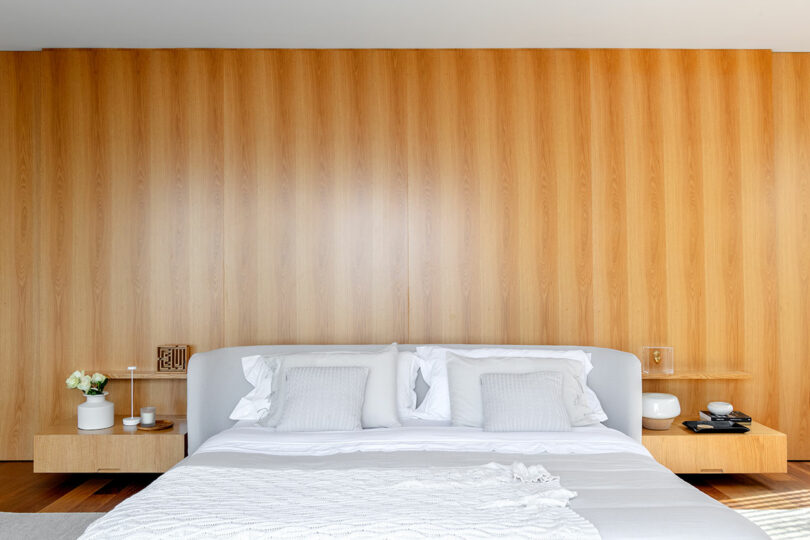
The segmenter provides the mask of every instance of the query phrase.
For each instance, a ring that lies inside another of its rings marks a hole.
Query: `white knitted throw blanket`
[[[364,538],[485,538],[489,537],[579,539],[600,538],[596,528],[567,505],[576,494],[566,489],[541,466],[514,465],[510,467],[494,464],[475,467],[396,468],[359,468],[340,470],[261,469],[183,466],[172,469],[146,488],[89,526],[82,539],[123,538]]]

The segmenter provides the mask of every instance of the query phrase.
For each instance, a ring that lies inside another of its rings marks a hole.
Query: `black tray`
[[[684,421],[683,424],[684,425],[695,433],[744,433],[750,431],[749,428],[739,423],[731,421],[709,421],[699,420],[697,421]],[[701,426],[711,425],[714,426],[710,428]]]

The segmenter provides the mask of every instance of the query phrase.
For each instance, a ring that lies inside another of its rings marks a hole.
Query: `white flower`
[[[91,378],[89,375],[86,375],[82,376],[80,381],[77,386],[78,389],[85,393],[90,390],[91,384]]]
[[[103,383],[107,378],[106,376],[100,373],[97,372],[92,375],[91,382],[94,383]]]
[[[72,389],[77,388],[81,380],[80,376],[76,376],[75,372],[74,374],[70,375],[66,380],[66,387]]]

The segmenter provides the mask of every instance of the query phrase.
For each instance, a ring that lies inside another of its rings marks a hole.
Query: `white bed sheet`
[[[569,432],[486,432],[479,428],[428,426],[370,429],[346,432],[313,432],[297,433],[279,432],[253,424],[242,423],[210,438],[194,453],[226,452],[251,453],[284,456],[323,456],[359,452],[405,452],[409,451],[458,452],[492,452],[506,454],[598,454],[625,452],[650,456],[649,452],[639,443],[623,433],[600,424],[574,428]]]

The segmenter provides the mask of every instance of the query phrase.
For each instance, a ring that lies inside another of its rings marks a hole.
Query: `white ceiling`
[[[196,47],[233,48],[532,48],[561,47],[584,48],[746,48],[785,51],[810,51],[810,0],[0,0],[0,50],[27,50],[68,47],[154,48]]]

